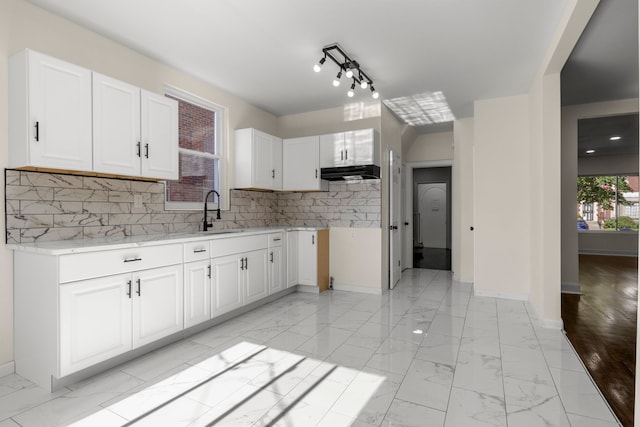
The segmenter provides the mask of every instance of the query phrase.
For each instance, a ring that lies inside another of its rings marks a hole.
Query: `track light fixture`
[[[373,99],[379,99],[379,94],[373,87],[373,81],[361,68],[359,63],[348,56],[342,48],[336,43],[331,45],[327,46],[322,49],[324,55],[317,64],[313,68],[315,72],[319,72],[326,59],[329,58],[339,67],[339,71],[332,83],[334,87],[339,87],[343,72],[348,79],[352,79],[352,84],[346,96],[353,97],[355,94],[354,90],[357,83],[363,89],[370,88]]]

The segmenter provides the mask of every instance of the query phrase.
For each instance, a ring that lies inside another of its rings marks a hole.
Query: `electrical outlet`
[[[134,197],[134,208],[141,208],[143,207],[142,196],[141,194],[135,194]]]

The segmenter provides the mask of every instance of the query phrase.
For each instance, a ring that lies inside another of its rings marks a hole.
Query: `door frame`
[[[446,159],[444,160],[438,160],[415,162],[408,162],[404,163],[407,184],[402,193],[404,211],[403,242],[403,252],[412,255],[403,261],[403,268],[413,268],[413,211],[413,170],[416,169],[442,167],[452,167],[451,193],[455,185],[453,169],[454,168],[453,159]],[[452,240],[451,255],[453,259],[456,250],[453,239]],[[452,212],[455,207],[452,199]],[[452,234],[453,232],[453,224],[450,224]]]
[[[388,227],[386,231],[387,235],[388,245],[387,252],[388,250],[388,289],[393,289],[400,279],[402,272],[402,259],[403,247],[402,240],[403,238],[401,225],[403,220],[402,213],[402,196],[403,198],[402,183],[403,165],[400,151],[394,150],[391,146],[387,146],[387,162],[386,167],[388,179],[387,205]],[[394,226],[392,212],[394,212],[393,194],[393,173],[392,168],[399,167],[398,178],[398,185],[399,187],[397,196],[398,200],[397,224],[396,228],[399,235],[399,244],[395,246],[392,226]],[[397,253],[399,256],[398,280],[394,281],[394,271],[395,259],[391,259]],[[397,166],[394,161],[394,156],[397,156]]]

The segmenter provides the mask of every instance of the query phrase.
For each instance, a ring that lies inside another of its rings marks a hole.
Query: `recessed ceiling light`
[[[383,100],[384,104],[394,112],[399,117],[411,126],[418,126],[430,124],[455,121],[455,118],[449,106],[443,93],[440,91],[436,92],[428,92],[405,97]]]
[[[589,149],[591,150],[586,150],[586,154],[591,154],[595,153],[595,150],[593,149]]]
[[[610,138],[611,141],[616,141],[621,139],[621,136],[613,136],[611,137]]]

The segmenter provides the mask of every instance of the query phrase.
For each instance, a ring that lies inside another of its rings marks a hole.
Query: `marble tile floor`
[[[317,295],[294,293],[234,319],[52,394],[13,374],[0,378],[0,427],[31,426],[209,426],[325,426],[329,427],[414,426],[472,427],[477,426],[545,426],[578,427],[619,425],[561,331],[541,328],[527,302],[473,296],[471,286],[452,281],[450,272],[414,269],[405,271],[396,289],[381,296],[332,291]]]

